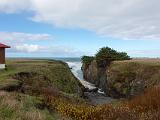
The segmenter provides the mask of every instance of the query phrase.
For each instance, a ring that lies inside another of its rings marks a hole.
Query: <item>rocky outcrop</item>
[[[95,86],[104,90],[105,92],[106,90],[106,86],[107,82],[106,84],[107,75],[105,71],[106,71],[106,68],[100,67],[98,67],[97,62],[94,60],[87,68],[84,63],[82,67],[83,75],[84,79],[93,84],[95,84]]]
[[[107,93],[107,79],[106,68],[99,68],[95,59],[94,61],[90,63],[90,65],[83,64],[82,66],[83,76],[85,80],[93,84],[95,84],[96,87],[100,88]]]
[[[150,62],[138,61],[131,60],[127,61],[117,61],[113,62],[105,67],[101,67],[96,63],[98,62],[94,61],[87,67],[84,65],[83,64],[82,68],[84,75],[84,79],[94,84],[98,87],[102,89],[107,95],[116,98],[123,98],[135,96],[139,94],[145,90],[145,88],[147,88],[160,83],[160,64],[155,64],[155,62],[154,61]]]

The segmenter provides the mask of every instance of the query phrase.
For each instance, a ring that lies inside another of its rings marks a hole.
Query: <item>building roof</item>
[[[0,42],[0,48],[9,48],[11,47],[4,44],[1,44]]]

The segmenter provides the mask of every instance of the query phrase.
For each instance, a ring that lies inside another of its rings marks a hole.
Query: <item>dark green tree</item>
[[[115,50],[111,48],[108,47],[104,47],[100,49],[95,56],[95,58],[97,62],[100,67],[105,67],[109,64],[110,64],[111,61],[118,60],[127,60],[132,59],[126,54],[128,53],[122,52],[118,52]]]
[[[81,60],[82,62],[83,63],[88,66],[89,64],[90,66],[90,64],[94,59],[94,57],[92,56],[82,56]]]

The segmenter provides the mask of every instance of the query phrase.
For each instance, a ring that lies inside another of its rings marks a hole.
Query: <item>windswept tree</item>
[[[92,61],[95,60],[96,60],[99,67],[105,67],[110,64],[111,61],[120,60],[129,60],[131,59],[130,56],[128,56],[126,52],[118,52],[115,50],[111,48],[107,47],[104,47],[100,49],[95,56],[96,57],[90,56],[84,56],[81,58],[82,62],[83,63],[87,66],[89,66]]]
[[[118,60],[127,60],[132,59],[126,54],[128,53],[122,52],[118,52],[115,50],[111,48],[108,47],[104,47],[100,49],[95,56],[95,58],[97,62],[100,67],[105,67],[109,64],[110,64],[111,61]]]
[[[82,56],[81,60],[84,65],[85,63],[86,67],[90,65],[90,64],[94,59],[94,57],[92,56]]]

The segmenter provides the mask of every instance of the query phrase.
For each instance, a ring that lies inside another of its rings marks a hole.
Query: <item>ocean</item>
[[[81,69],[82,65],[81,60],[80,58],[54,58],[52,59],[59,60],[60,60],[67,63],[68,64],[70,68],[73,68],[71,70],[74,75],[80,80],[83,80],[83,73]]]
[[[76,76],[74,77],[77,77],[84,87],[90,89],[88,90],[93,90],[98,88],[96,87],[95,86],[95,85],[88,82],[83,79],[83,73],[81,69],[82,65],[81,60],[80,58],[52,58],[55,60],[60,60],[67,63],[70,68],[73,68],[71,69],[72,73]],[[88,97],[88,99],[92,101],[92,103],[96,104],[100,104],[111,103],[109,102],[113,101],[115,100],[109,97],[106,97],[104,91],[102,91],[99,87],[97,92],[88,92],[84,94]]]
[[[82,84],[87,88],[90,89],[95,89],[96,88],[95,85],[88,82],[84,80],[83,75],[83,73],[81,69],[82,65],[81,60],[81,58],[52,58],[55,60],[60,60],[67,63],[70,68],[73,68],[71,70],[75,77],[79,79]]]

